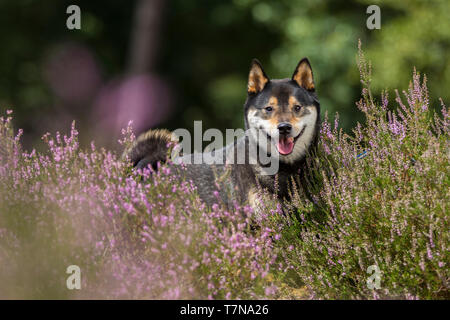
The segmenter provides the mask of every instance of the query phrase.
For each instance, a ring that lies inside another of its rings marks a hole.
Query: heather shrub
[[[377,103],[370,90],[370,67],[360,50],[358,59],[363,87],[362,98],[356,105],[365,114],[366,120],[364,124],[358,124],[351,136],[339,129],[337,117],[333,127],[326,117],[321,129],[320,140],[315,160],[309,162],[308,183],[294,192],[294,204],[300,209],[289,218],[276,219],[272,222],[282,226],[282,238],[278,243],[281,255],[289,268],[288,276],[282,275],[284,280],[294,286],[305,285],[311,297],[338,299],[399,298],[414,299],[449,298],[449,193],[449,121],[448,108],[442,103],[440,116],[431,109],[426,84],[426,77],[421,77],[415,70],[408,90],[401,95],[396,90],[395,105],[390,103],[386,91]],[[370,289],[366,283],[373,271],[368,272],[368,267],[374,265],[380,269],[380,289]],[[311,201],[305,200],[305,191],[308,191]]]
[[[249,207],[236,204],[230,209],[219,201],[211,208],[207,208],[198,197],[195,186],[170,166],[162,166],[155,172],[150,169],[136,171],[115,153],[95,146],[81,148],[77,140],[78,133],[73,123],[69,136],[44,134],[45,152],[22,150],[20,139],[23,131],[13,132],[11,112],[0,118],[0,284],[0,298],[110,298],[143,299],[195,298],[206,299],[307,298],[346,299],[396,298],[416,299],[449,298],[449,217],[449,113],[443,101],[439,115],[430,105],[425,78],[415,71],[409,89],[389,102],[387,91],[376,102],[370,89],[370,67],[360,50],[359,61],[363,91],[357,106],[366,116],[366,121],[356,126],[350,135],[340,130],[338,116],[332,125],[326,115],[321,128],[319,144],[304,173],[305,179],[296,179],[291,201],[284,205],[261,189],[257,213]],[[71,265],[80,266],[82,273],[81,290],[68,290],[66,268]],[[370,289],[367,282],[371,276],[370,265],[380,270],[380,288]],[[123,133],[122,144],[126,147],[135,140],[130,125]]]
[[[88,150],[80,149],[77,140],[77,132],[73,124],[70,136],[43,136],[49,152],[42,153],[21,151],[20,132],[14,137],[10,116],[0,118],[0,260],[3,266],[0,272],[0,298],[149,298],[156,299],[179,298],[248,298],[271,297],[277,288],[268,280],[269,268],[275,258],[271,239],[272,233],[266,230],[249,232],[251,208],[236,206],[232,211],[219,204],[208,210],[200,201],[192,184],[171,171],[169,167],[162,167],[156,173],[147,170],[137,172],[113,153],[102,149],[98,151],[93,143]],[[66,268],[70,265],[80,266],[82,273],[82,290],[69,291],[66,286]],[[121,143],[131,143],[134,138],[129,127]]]

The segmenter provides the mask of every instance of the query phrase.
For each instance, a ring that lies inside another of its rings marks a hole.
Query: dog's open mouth
[[[294,137],[285,137],[281,136],[277,144],[277,149],[279,153],[283,155],[287,155],[291,153],[293,150],[295,144],[294,141]]]
[[[287,155],[291,154],[294,148],[296,142],[298,138],[302,135],[305,130],[306,126],[304,126],[302,130],[300,132],[296,137],[286,136],[280,136],[278,141],[276,145],[278,152],[282,155]]]

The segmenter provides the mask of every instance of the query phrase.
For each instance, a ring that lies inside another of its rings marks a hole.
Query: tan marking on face
[[[269,120],[270,124],[276,127],[277,127],[279,123],[289,121],[286,119],[287,117],[286,113],[282,112],[282,110],[278,109],[277,111],[273,113],[273,115]]]
[[[277,109],[278,105],[278,100],[275,96],[271,96],[269,99],[268,106],[276,107]]]
[[[297,100],[295,96],[289,96],[288,105],[289,103],[289,109],[293,109],[295,105],[300,105],[299,101]]]
[[[273,107],[273,111],[270,113],[269,123],[274,126],[277,126],[279,122],[280,117],[282,114],[281,109],[278,104],[278,100],[275,96],[271,96],[269,99],[268,105],[266,106],[270,106]]]
[[[299,101],[294,97],[296,96],[289,96],[288,103],[288,108],[291,112],[291,115],[289,121],[293,126],[298,121],[300,114],[299,114],[293,110],[296,105],[300,105]]]
[[[293,113],[292,113],[290,118],[289,121],[291,124],[291,125],[295,125],[295,124],[298,120],[297,116]]]

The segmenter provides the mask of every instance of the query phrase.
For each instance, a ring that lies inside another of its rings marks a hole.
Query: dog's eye
[[[298,112],[301,110],[301,106],[299,105],[295,105],[294,108],[295,111]]]
[[[273,110],[273,108],[269,106],[264,109],[268,112],[274,111]]]

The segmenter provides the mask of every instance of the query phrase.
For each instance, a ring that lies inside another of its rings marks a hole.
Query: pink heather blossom
[[[333,125],[326,114],[320,130],[316,157],[308,157],[300,173],[306,177],[292,186],[291,199],[283,203],[259,189],[257,210],[235,202],[230,205],[222,203],[219,193],[214,192],[217,202],[210,209],[198,197],[194,182],[185,180],[182,172],[163,164],[155,171],[149,168],[136,170],[114,152],[96,147],[94,143],[85,149],[78,143],[78,132],[73,122],[69,136],[45,134],[42,138],[47,150],[26,152],[21,145],[22,130],[13,131],[11,109],[0,120],[0,261],[6,261],[0,270],[1,296],[7,298],[186,299],[236,299],[285,298],[279,287],[298,286],[307,298],[336,299],[380,299],[389,298],[420,299],[441,298],[446,294],[446,263],[448,238],[447,187],[449,124],[449,110],[441,100],[441,113],[433,113],[425,79],[414,70],[411,86],[400,95],[398,89],[391,106],[386,92],[378,103],[370,89],[370,67],[360,50],[358,57],[363,91],[357,106],[367,119],[356,126],[352,134],[342,132],[337,115]],[[62,291],[57,275],[73,264],[80,265],[83,273],[83,290]],[[367,268],[375,263],[382,271],[382,289],[376,292],[367,288]],[[119,142],[126,148],[136,140],[130,122]],[[14,279],[23,279],[23,283],[16,283]]]

